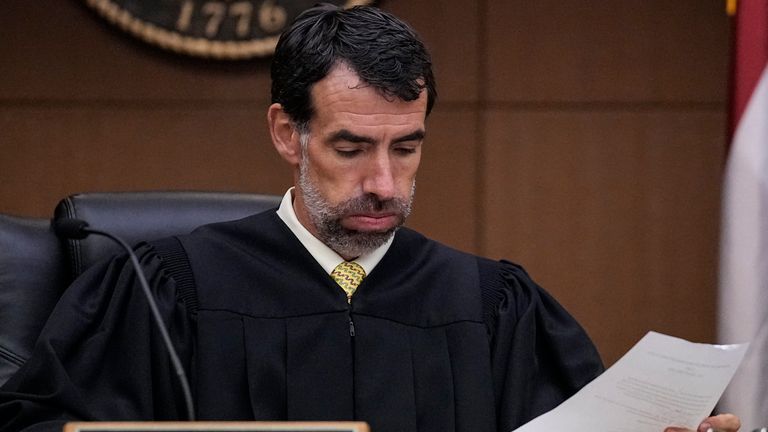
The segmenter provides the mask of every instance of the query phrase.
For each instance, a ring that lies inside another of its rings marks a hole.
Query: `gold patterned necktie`
[[[356,289],[366,275],[364,270],[357,262],[352,262],[344,261],[335,267],[333,271],[330,275],[343,290],[347,295],[348,302],[351,303],[351,299]]]

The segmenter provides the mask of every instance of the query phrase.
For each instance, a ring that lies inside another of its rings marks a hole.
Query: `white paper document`
[[[710,414],[744,356],[748,344],[730,345],[714,345],[694,343],[681,339],[653,332],[649,332],[616,363],[572,397],[551,411],[518,428],[515,432],[662,432],[666,426],[681,426],[695,430],[699,423]]]

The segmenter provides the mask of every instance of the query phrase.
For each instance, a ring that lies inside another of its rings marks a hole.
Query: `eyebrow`
[[[365,143],[374,144],[375,142],[374,138],[359,135],[355,134],[350,131],[346,129],[342,129],[335,132],[329,137],[331,142],[345,141],[355,143]]]
[[[353,143],[362,143],[375,144],[376,140],[371,137],[358,135],[346,129],[342,129],[330,135],[330,142],[346,141]],[[397,138],[392,141],[396,143],[412,141],[420,141],[424,139],[426,134],[424,130],[421,129]]]
[[[420,129],[404,136],[394,139],[394,143],[406,142],[411,141],[420,141],[424,140],[426,134],[424,130]]]

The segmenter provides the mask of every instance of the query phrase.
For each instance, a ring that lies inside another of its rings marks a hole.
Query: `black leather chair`
[[[53,232],[49,220],[0,215],[0,386],[26,361],[42,327],[61,294],[74,279],[96,261],[120,252],[119,246],[101,236],[91,236],[81,240],[59,240]],[[197,192],[126,192],[122,193],[94,193],[73,195],[62,200],[55,209],[54,219],[70,217],[85,220],[91,227],[115,234],[130,244],[191,232],[195,227],[208,223],[236,219],[278,206],[280,200],[278,196],[235,193]]]

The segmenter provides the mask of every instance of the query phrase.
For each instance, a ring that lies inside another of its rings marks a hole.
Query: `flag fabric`
[[[738,0],[735,22],[731,112],[731,139],[724,181],[721,241],[718,325],[719,340],[723,343],[752,342],[749,351],[719,405],[719,411],[738,414],[742,421],[742,430],[747,432],[760,427],[768,427],[768,67],[768,0]]]

